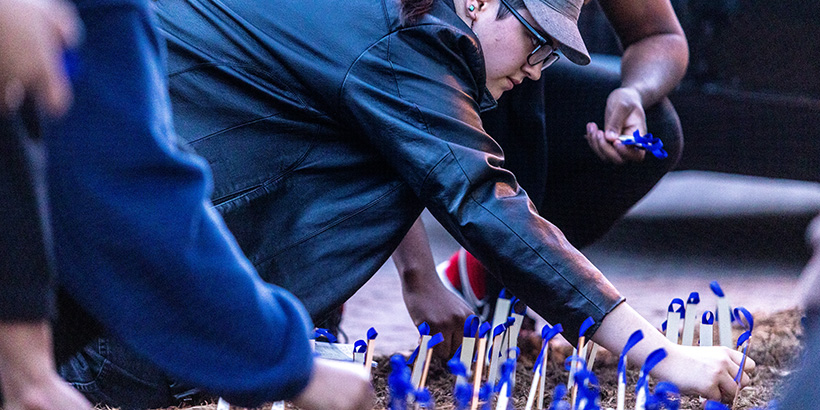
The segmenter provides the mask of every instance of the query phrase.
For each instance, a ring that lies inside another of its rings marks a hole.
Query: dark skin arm
[[[644,109],[657,103],[679,84],[685,73],[688,63],[688,45],[683,31],[671,5],[668,0],[654,0],[646,2],[628,2],[621,0],[600,0],[600,4],[613,26],[625,49],[621,62],[622,86],[612,92],[608,98],[604,126],[602,130],[594,122],[587,125],[587,139],[591,147],[602,160],[619,164],[631,161],[642,161],[645,156],[645,151],[626,147],[617,140],[619,135],[630,134],[636,129],[647,133]]]
[[[401,278],[403,298],[408,311],[416,326],[426,321],[431,326],[431,335],[441,331],[445,340],[433,351],[438,357],[449,359],[462,343],[464,320],[473,312],[464,302],[447,290],[438,278],[427,235],[421,218],[419,217],[392,256],[394,262]]]

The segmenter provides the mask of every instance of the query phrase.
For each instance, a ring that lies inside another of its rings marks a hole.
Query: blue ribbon
[[[466,318],[464,325],[463,337],[475,337],[479,326],[480,320],[477,315],[471,315]]]
[[[320,337],[324,337],[331,343],[335,343],[337,342],[337,338],[326,329],[322,328],[316,328],[314,332],[313,338],[316,339]]]
[[[455,408],[457,410],[464,410],[468,408],[472,397],[472,387],[470,383],[456,383],[453,393]],[[467,372],[465,367],[456,356],[447,363],[451,373],[456,376],[460,376],[466,379],[467,377]]]
[[[503,287],[499,294],[499,299],[507,299],[506,295],[507,291],[507,289]]]
[[[433,348],[436,345],[440,343],[444,340],[442,333],[441,334],[440,332],[431,337],[431,338],[428,342],[427,346],[428,350]]]
[[[414,396],[415,394],[415,403],[419,405],[422,408],[433,408],[433,402],[432,397],[428,389],[426,387],[415,391]]]
[[[517,313],[521,315],[526,315],[527,307],[521,300],[516,297],[513,297],[511,304],[512,308],[512,312]],[[522,306],[521,311],[517,311],[519,305],[521,305]]]
[[[641,330],[635,330],[629,338],[622,351],[619,358],[618,369],[618,377],[625,383],[627,382],[625,369],[626,361],[627,354],[629,350],[642,340],[644,336]]]
[[[356,353],[365,353],[367,348],[367,343],[363,340],[358,340],[354,343],[354,347],[353,351]]]
[[[685,317],[685,304],[683,300],[679,298],[674,298],[670,303],[668,307],[668,312],[675,312],[679,313],[681,318]],[[680,307],[676,310],[675,311],[674,307],[675,304],[679,304]]]
[[[480,408],[483,410],[491,410],[490,403],[490,398],[493,392],[492,386],[487,382],[482,385],[479,391],[479,400],[484,402],[484,405]]]
[[[515,369],[517,360],[517,355],[516,358],[510,358],[506,360],[502,363],[501,370],[501,375],[495,389],[496,392],[500,392],[501,388],[505,384],[509,385],[506,393],[506,397],[510,397],[512,393],[512,375]]]
[[[582,368],[577,371],[574,376],[575,382],[578,387],[576,401],[575,405],[577,410],[600,410],[600,388],[596,376],[585,368]]]
[[[754,321],[753,317],[749,311],[741,306],[734,309],[733,314],[736,319],[748,329],[739,336],[736,346],[738,347],[750,339],[754,325]],[[738,383],[740,382],[745,363],[748,356],[748,343],[744,348],[743,355],[738,372],[734,380]]]
[[[667,322],[669,321],[665,320],[662,324],[661,326],[662,330],[662,332],[666,332],[667,328]]]
[[[548,347],[548,342],[555,336],[563,331],[562,325],[560,323],[553,326],[555,327],[550,327],[548,324],[543,327],[541,332],[542,338],[542,347],[537,358],[533,368],[533,372],[536,372],[541,366],[545,352]]]
[[[571,407],[569,403],[563,401],[563,399],[567,393],[567,387],[563,384],[558,384],[555,389],[555,392],[553,397],[553,401],[550,406],[548,410],[570,410]]]
[[[411,373],[403,357],[399,354],[391,356],[391,372],[388,377],[388,390],[390,395],[389,406],[389,410],[406,410],[407,406],[407,395],[414,390],[411,380]]]
[[[660,362],[668,355],[664,348],[660,348],[650,353],[642,367],[640,377],[637,383],[636,388],[636,393],[640,391],[640,389],[644,388],[648,388],[648,376],[650,371]]]
[[[713,292],[713,293],[719,297],[724,297],[725,295],[718,282],[717,281],[713,281],[710,283],[710,287]]]
[[[704,410],[729,410],[729,407],[721,403],[714,401],[707,401],[704,406]]]
[[[659,410],[663,409],[668,410],[678,410],[680,406],[680,392],[676,385],[669,382],[659,382],[656,386],[653,394],[647,395],[646,406],[646,410]]]
[[[715,314],[714,316],[713,312],[707,310],[703,313],[702,320],[702,324],[708,325],[712,325],[714,324],[714,320]]]
[[[429,334],[430,330],[430,327],[425,321],[418,326],[418,330],[421,337]],[[419,352],[419,347],[416,348],[411,354],[406,363],[409,365],[414,362]]]
[[[578,363],[581,365],[579,367],[585,368],[586,364],[585,359],[577,355],[573,355],[571,356],[566,358],[564,363],[565,369],[567,371],[571,370],[573,362]]]
[[[479,327],[478,334],[478,338],[484,338],[487,334],[491,328],[491,324],[487,322],[483,322]]]
[[[587,317],[581,325],[579,331],[579,338],[585,335],[586,331],[593,325],[596,323],[592,317]],[[582,346],[578,346],[579,350]]]
[[[373,326],[367,332],[367,339],[370,340],[376,339],[378,335],[378,333]]]
[[[451,359],[452,360],[459,360],[460,362],[460,357],[463,345],[458,347],[455,353]]]
[[[650,132],[643,136],[642,137],[637,129],[631,138],[620,139],[622,143],[627,146],[633,146],[644,149],[652,153],[656,158],[661,159],[668,157],[668,153],[664,150],[662,141],[658,138],[654,137]]]
[[[509,329],[508,328],[512,327],[516,320],[515,317],[509,316],[511,317],[508,317],[505,324],[505,328]]]
[[[697,292],[691,292],[688,299],[687,300],[687,304],[697,304],[700,302],[699,293]]]

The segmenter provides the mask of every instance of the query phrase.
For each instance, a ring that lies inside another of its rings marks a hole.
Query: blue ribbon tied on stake
[[[668,153],[663,148],[663,144],[661,139],[654,137],[650,132],[641,137],[639,130],[635,130],[632,136],[622,136],[618,139],[626,146],[632,146],[643,149],[650,152],[658,159],[664,159],[668,157]]]
[[[740,347],[745,343],[743,354],[738,373],[734,379],[736,383],[740,383],[742,374],[748,354],[749,343],[746,343],[750,339],[754,325],[754,321],[753,317],[749,311],[741,306],[734,309],[733,314],[737,321],[743,324],[747,330],[740,335],[737,342],[736,347]]]
[[[455,385],[453,393],[455,408],[457,410],[463,410],[467,409],[472,398],[472,384],[462,382]],[[457,355],[447,363],[451,373],[456,376],[461,376],[463,380],[467,380],[467,371],[464,365],[460,361]]]
[[[418,330],[421,338],[423,336],[429,335],[430,329],[430,325],[424,322],[418,326]],[[414,362],[419,352],[419,347],[416,348],[409,357],[406,362],[408,365]]]
[[[463,337],[476,337],[476,333],[477,333],[480,321],[479,317],[476,315],[469,315],[465,321],[463,333]]]
[[[363,340],[359,339],[361,340],[357,340],[354,344],[354,350],[353,348],[354,353],[365,353],[367,348],[367,343]]]
[[[627,382],[626,375],[626,360],[627,354],[632,347],[633,347],[644,338],[644,336],[641,330],[635,330],[629,338],[622,351],[619,358],[618,369],[618,377],[622,380],[623,384]]]

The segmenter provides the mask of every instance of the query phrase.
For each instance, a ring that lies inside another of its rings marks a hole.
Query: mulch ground
[[[752,377],[752,384],[741,391],[736,410],[748,410],[756,408],[764,408],[769,401],[776,396],[785,377],[795,370],[801,348],[801,311],[790,310],[767,315],[755,314],[755,327],[749,356],[757,362],[757,368]],[[540,342],[521,339],[522,354],[516,372],[516,384],[512,402],[515,409],[524,409],[529,388],[532,378],[532,367]],[[596,360],[594,372],[600,381],[602,409],[616,407],[617,381],[617,356],[602,351]],[[435,399],[435,408],[439,410],[454,410],[452,394],[455,379],[441,362],[432,361],[427,385]],[[567,381],[567,372],[559,365],[570,352],[566,344],[564,348],[557,348],[555,354],[551,353],[547,383],[549,398],[556,385]],[[386,378],[390,371],[388,357],[378,357],[379,366],[374,371],[374,385],[378,399],[375,409],[385,409],[389,398],[387,393]],[[626,408],[634,408],[634,388],[638,375],[637,369],[631,369],[628,373],[629,385],[626,402]],[[703,409],[703,400],[696,397],[682,397],[680,410]],[[162,410],[186,409],[191,410],[213,410],[217,406],[211,401],[192,406],[167,408]],[[252,410],[270,410],[269,404]],[[735,329],[736,338],[742,329]],[[288,403],[287,409],[297,409]]]

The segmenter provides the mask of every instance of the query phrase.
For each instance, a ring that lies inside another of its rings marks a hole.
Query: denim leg
[[[138,409],[166,407],[178,404],[174,399],[169,387],[170,383],[164,372],[137,355],[121,342],[112,338],[97,338],[60,366],[58,370],[61,376],[94,403],[99,403],[124,409]]]

